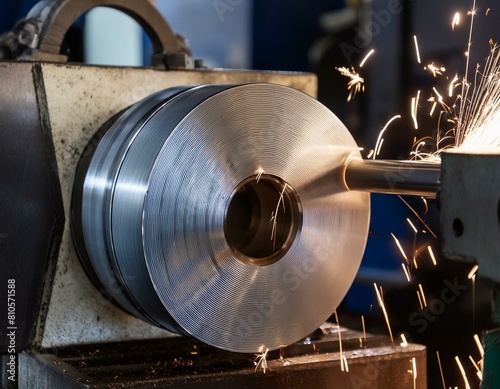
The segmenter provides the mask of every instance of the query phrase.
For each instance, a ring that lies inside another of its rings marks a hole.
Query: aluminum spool
[[[213,346],[236,352],[257,353],[262,347],[276,349],[297,341],[314,331],[334,312],[352,283],[359,266],[367,239],[369,219],[369,194],[346,190],[342,178],[345,158],[359,155],[355,142],[343,124],[327,109],[308,95],[287,87],[270,84],[242,85],[212,85],[174,88],[155,94],[136,104],[113,120],[94,151],[81,161],[73,195],[73,232],[80,257],[97,284],[103,286],[118,304],[133,315],[174,332],[190,335]]]

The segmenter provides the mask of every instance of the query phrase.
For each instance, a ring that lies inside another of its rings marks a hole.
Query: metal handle
[[[441,163],[429,163],[414,161],[376,160],[365,160],[353,159],[346,164],[344,177],[346,186],[351,190],[357,190],[381,193],[408,195],[413,195],[431,198],[435,198],[440,186]]]
[[[188,47],[182,39],[175,35],[168,24],[154,6],[146,0],[43,0],[36,4],[25,19],[18,23],[12,31],[0,37],[0,58],[9,56],[13,58],[61,62],[67,62],[67,57],[59,53],[65,34],[76,19],[91,9],[100,6],[110,7],[121,11],[130,16],[139,23],[151,39],[153,47],[153,63],[156,67],[170,69],[193,68],[193,62]]]

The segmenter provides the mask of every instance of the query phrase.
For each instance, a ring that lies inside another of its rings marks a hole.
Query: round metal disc
[[[108,132],[97,149],[89,168],[83,191],[82,227],[89,256],[103,285],[108,285],[113,273],[124,287],[119,292],[122,298],[137,307],[145,319],[171,330],[189,334],[207,343],[231,351],[256,353],[263,347],[276,349],[297,341],[315,330],[332,314],[350,287],[360,264],[368,233],[369,194],[346,191],[342,177],[343,163],[348,156],[359,155],[356,144],[343,124],[327,109],[311,97],[291,88],[268,84],[251,84],[232,86],[204,86],[184,89],[166,97],[163,103],[142,101],[140,115],[122,121]],[[110,148],[119,149],[118,156],[110,154]]]

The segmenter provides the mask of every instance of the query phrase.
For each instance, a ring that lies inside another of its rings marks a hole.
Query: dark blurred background
[[[195,58],[202,58],[209,67],[242,68],[315,72],[318,76],[318,99],[335,113],[347,126],[366,155],[374,146],[380,130],[393,115],[400,114],[402,118],[394,122],[386,133],[380,158],[407,159],[415,139],[436,135],[437,128],[445,129],[446,117],[440,117],[439,108],[431,118],[429,98],[433,96],[432,87],[444,91],[455,75],[464,76],[471,1],[457,0],[231,0],[159,0],[154,2],[175,31],[188,39]],[[472,335],[491,327],[490,288],[479,279],[474,283],[467,276],[472,267],[441,258],[439,239],[439,213],[435,204],[430,201],[428,211],[420,199],[406,199],[427,224],[420,222],[404,202],[396,196],[372,195],[372,213],[369,239],[362,266],[355,283],[338,311],[342,325],[361,330],[361,314],[365,319],[368,332],[387,334],[387,329],[374,295],[373,282],[383,287],[386,304],[394,334],[405,333],[408,340],[428,346],[429,388],[443,387],[435,353],[439,350],[447,388],[464,385],[453,357],[460,356],[472,386],[479,384],[468,355],[480,359]],[[77,20],[68,34],[63,50],[73,62],[136,66],[149,65],[150,42],[139,26],[117,11],[98,9]],[[478,7],[470,57],[471,70],[483,62],[490,49],[488,41],[500,39],[500,29],[497,23],[500,11],[491,0],[483,0]],[[0,33],[10,29],[16,21],[27,13],[35,1],[19,0],[0,0]],[[347,79],[335,69],[342,66],[354,67],[364,79],[366,90],[347,103]],[[398,236],[409,258],[414,252],[419,268],[412,270],[412,282],[408,283],[401,267],[403,260],[390,233]],[[450,283],[465,286],[453,302],[440,306],[441,295]],[[421,95],[418,113],[419,129],[415,129],[410,115],[411,99],[419,90]],[[421,283],[430,307],[421,311],[416,293]],[[437,77],[423,67],[432,63],[447,70]],[[461,13],[461,23],[452,30],[452,18],[457,11]],[[418,39],[422,63],[417,62],[413,36]],[[376,50],[363,67],[359,68],[360,60],[372,49]],[[437,258],[437,266],[433,265],[426,247],[431,246]],[[416,235],[408,222],[407,217],[419,231]]]

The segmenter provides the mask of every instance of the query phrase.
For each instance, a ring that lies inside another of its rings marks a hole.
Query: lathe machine
[[[4,384],[29,388],[198,387],[315,387],[426,388],[425,347],[412,344],[402,347],[384,337],[364,335],[324,323],[334,313],[356,276],[366,243],[370,209],[369,192],[408,194],[437,198],[441,208],[443,250],[448,256],[479,263],[479,274],[499,283],[500,171],[498,155],[443,154],[442,164],[363,160],[354,139],[336,116],[314,99],[317,79],[311,74],[256,71],[212,70],[193,60],[185,41],[176,36],[148,0],[43,0],[12,31],[0,37],[0,158],[2,163],[0,200],[0,284],[8,293],[9,308],[0,310]],[[66,31],[77,17],[98,5],[116,8],[134,17],[149,35],[154,47],[153,68],[104,67],[68,63],[59,50]],[[267,360],[267,373],[253,370],[254,353]],[[485,385],[499,379],[485,358]],[[485,341],[487,356],[492,346],[499,333],[490,333]]]

